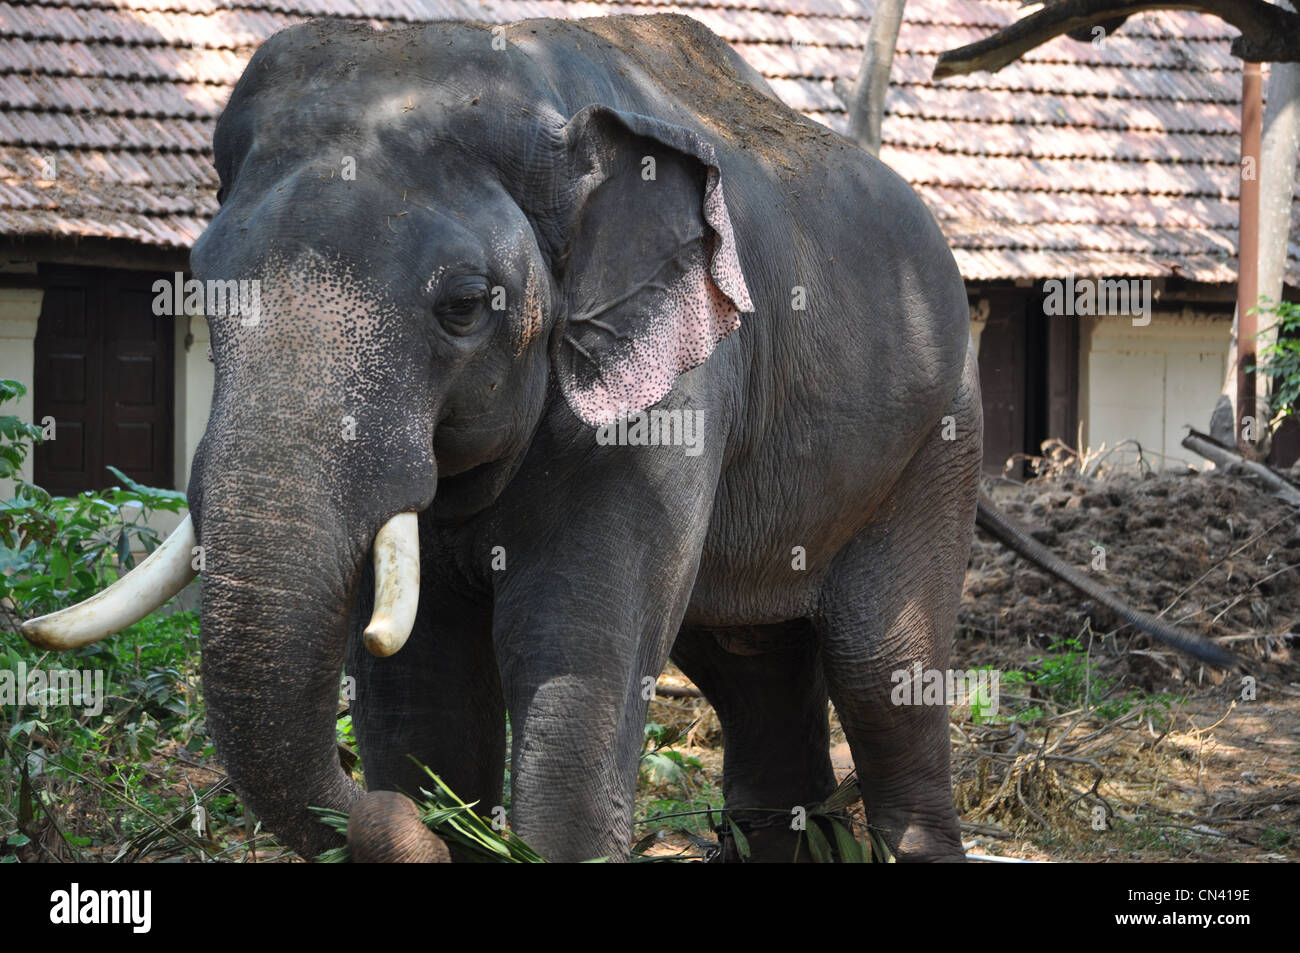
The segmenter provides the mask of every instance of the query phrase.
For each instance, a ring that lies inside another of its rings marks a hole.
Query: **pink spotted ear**
[[[668,395],[679,375],[703,363],[721,341],[740,327],[740,313],[754,310],[738,256],[714,149],[703,137],[684,128],[594,105],[581,111],[563,129],[572,177],[571,214],[561,279],[568,320],[555,357],[562,390],[573,411],[594,427],[626,414],[640,412]]]

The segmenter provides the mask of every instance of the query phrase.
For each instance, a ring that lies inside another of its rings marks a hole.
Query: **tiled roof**
[[[914,184],[942,223],[968,280],[1026,278],[1066,274],[1178,275],[1207,282],[1234,282],[1240,65],[1227,51],[1234,31],[1213,17],[1173,12],[1137,16],[1100,47],[1059,37],[1001,72],[930,82],[937,53],[979,39],[1018,17],[1019,0],[909,0],[887,101],[882,158]],[[639,0],[632,2],[549,0],[0,0],[0,234],[120,238],[161,246],[188,247],[215,209],[215,178],[208,151],[215,120],[255,46],[279,28],[315,16],[359,16],[379,26],[452,17],[488,21],[673,11],[694,16],[736,47],[792,107],[842,132],[846,115],[833,83],[857,73],[873,0]],[[1299,229],[1290,247],[1290,278],[1300,280]],[[55,178],[41,179],[47,156],[55,157]]]

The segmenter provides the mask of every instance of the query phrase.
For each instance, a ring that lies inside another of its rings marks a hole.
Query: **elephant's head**
[[[749,307],[712,148],[686,128],[595,105],[566,112],[534,62],[518,51],[494,49],[488,28],[445,24],[385,34],[350,25],[318,23],[292,28],[269,40],[251,60],[216,128],[221,208],[191,252],[193,277],[204,283],[248,282],[226,288],[258,306],[224,314],[207,302],[216,382],[210,420],[194,461],[189,493],[193,530],[203,552],[202,667],[210,732],[237,791],[267,827],[306,857],[338,842],[308,807],[357,808],[362,793],[340,767],[334,738],[340,676],[367,558],[375,558],[378,592],[366,643],[379,655],[396,652],[411,630],[419,583],[416,514],[432,506],[439,521],[461,520],[490,505],[516,472],[540,420],[558,396],[589,426],[662,399],[681,372],[703,361]],[[180,539],[150,561],[162,582],[136,582],[130,611],[99,605],[28,625],[29,638],[49,644],[78,644],[153,608],[185,575],[189,539]],[[364,836],[398,846],[380,855],[431,856],[429,842],[411,834],[416,817],[384,800],[365,808]]]

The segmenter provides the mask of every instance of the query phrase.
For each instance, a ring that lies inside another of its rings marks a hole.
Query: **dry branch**
[[[702,694],[699,689],[692,685],[680,685],[661,683],[657,683],[655,687],[655,693],[660,696],[674,698],[701,698]]]
[[[1233,40],[1231,52],[1240,59],[1255,61],[1300,62],[1300,16],[1264,0],[1200,0],[1196,2],[1132,2],[1128,0],[1050,0],[1046,7],[982,40],[941,54],[932,75],[935,80],[981,71],[996,72],[1035,48],[1061,35],[1107,21],[1156,10],[1187,10],[1215,15],[1241,31],[1241,35]]]
[[[1288,504],[1300,507],[1300,490],[1267,466],[1247,459],[1204,434],[1192,429],[1182,441],[1182,446],[1209,460],[1225,470],[1232,466],[1238,466]]]

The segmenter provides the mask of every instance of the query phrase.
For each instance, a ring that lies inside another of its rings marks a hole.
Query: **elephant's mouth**
[[[522,464],[523,454],[513,454],[501,459],[482,463],[450,475],[445,475],[440,471],[436,494],[431,508],[434,522],[440,525],[452,525],[466,520],[489,507],[513,477]]]
[[[43,649],[59,651],[82,647],[117,633],[160,608],[199,574],[194,562],[198,544],[191,517],[187,516],[172,534],[144,562],[110,586],[84,602],[23,623],[20,630],[29,642]],[[364,633],[365,644],[374,655],[387,658],[401,649],[411,634],[419,602],[420,569],[417,514],[403,511],[390,518],[377,533],[372,547],[375,573],[375,599],[373,613]]]

